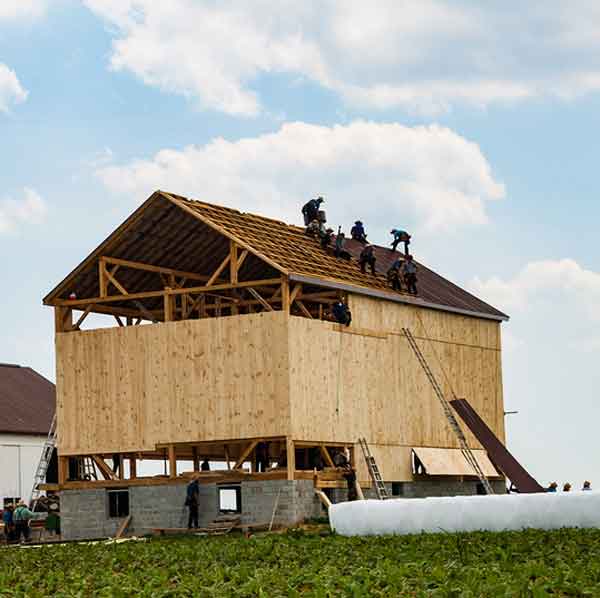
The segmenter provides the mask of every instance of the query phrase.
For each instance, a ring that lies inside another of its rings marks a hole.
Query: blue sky
[[[297,221],[299,205],[318,192],[327,198],[330,221],[346,224],[361,217],[376,240],[385,244],[389,221],[414,231],[414,252],[436,270],[484,297],[513,317],[504,327],[505,407],[521,412],[507,420],[510,447],[542,482],[600,480],[596,359],[600,346],[600,318],[596,308],[600,295],[597,180],[600,102],[600,13],[594,2],[537,4],[488,3],[484,10],[469,2],[379,2],[369,7],[359,2],[286,3],[257,0],[250,12],[243,3],[186,0],[158,3],[147,0],[3,0],[0,14],[0,273],[4,285],[0,361],[28,364],[54,379],[52,311],[41,307],[41,297],[156,187]]]

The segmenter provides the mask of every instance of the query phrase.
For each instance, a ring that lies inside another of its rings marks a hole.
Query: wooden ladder
[[[374,485],[378,499],[383,500],[388,499],[389,495],[382,478],[377,464],[369,449],[365,437],[357,439],[361,447],[369,472],[369,473]]]
[[[445,415],[460,444],[461,451],[467,462],[472,468],[479,479],[484,489],[486,494],[494,494],[492,487],[467,443],[466,438],[457,420],[454,415],[452,408],[446,398],[439,384],[411,332],[408,328],[403,328],[402,330],[433,388],[436,395],[442,406]]]

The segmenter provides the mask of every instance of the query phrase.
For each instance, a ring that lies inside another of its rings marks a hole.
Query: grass
[[[600,530],[564,530],[551,532],[535,531],[496,533],[451,534],[372,538],[344,538],[324,532],[292,532],[247,538],[237,535],[210,538],[196,537],[167,538],[117,544],[72,544],[21,549],[0,549],[0,596],[152,596],[262,596],[266,597],[313,596],[494,596],[600,596]]]

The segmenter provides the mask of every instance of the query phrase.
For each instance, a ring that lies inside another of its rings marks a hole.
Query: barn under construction
[[[191,478],[199,478],[201,526],[215,519],[223,510],[236,511],[244,525],[291,524],[322,514],[315,489],[321,489],[333,500],[344,498],[346,484],[333,460],[341,450],[349,453],[361,487],[367,496],[374,484],[358,441],[365,438],[389,495],[401,497],[476,493],[481,490],[481,475],[500,491],[505,478],[472,433],[464,427],[466,442],[477,465],[473,468],[411,344],[412,338],[446,396],[465,399],[499,441],[504,442],[501,348],[501,324],[507,316],[420,264],[418,296],[391,290],[385,274],[397,254],[386,248],[376,248],[377,274],[362,273],[356,261],[362,245],[349,239],[345,246],[355,259],[339,260],[298,227],[264,217],[157,191],[43,299],[55,309],[59,483],[49,488],[60,492],[64,538],[113,536],[126,520],[130,531],[139,535],[155,529],[181,528],[185,488]],[[346,327],[330,320],[331,305],[341,297],[351,307],[352,323]],[[112,317],[114,327],[85,329],[90,313]],[[165,465],[161,474],[144,477],[140,472],[146,460]],[[211,472],[200,465],[211,462]]]

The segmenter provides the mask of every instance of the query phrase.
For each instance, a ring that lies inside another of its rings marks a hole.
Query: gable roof
[[[48,435],[55,408],[55,386],[48,380],[29,367],[9,364],[0,364],[0,433]]]
[[[70,290],[76,290],[79,298],[97,296],[97,259],[103,255],[196,272],[213,272],[229,251],[228,244],[231,238],[255,257],[244,262],[246,279],[251,279],[261,267],[266,278],[282,273],[294,280],[325,286],[330,286],[386,299],[496,320],[507,320],[508,316],[419,263],[418,298],[392,291],[387,281],[386,272],[398,254],[385,247],[375,247],[377,275],[363,274],[357,264],[362,245],[348,238],[344,247],[354,256],[352,261],[337,259],[329,252],[324,251],[316,240],[305,235],[304,228],[261,216],[164,192],[158,190],[43,300],[48,304],[59,298],[67,299]],[[130,274],[129,281],[137,291],[149,290],[143,273]]]

